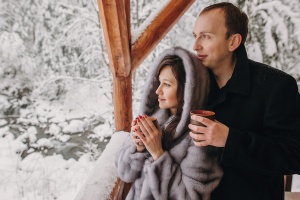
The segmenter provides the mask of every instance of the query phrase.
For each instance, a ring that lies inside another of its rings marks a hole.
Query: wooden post
[[[131,18],[130,11],[130,0],[124,0],[125,8],[126,17],[127,25],[128,35],[128,39],[130,46],[130,51],[131,49],[131,25],[130,16]]]
[[[130,74],[126,77],[113,77],[113,91],[114,107],[116,127],[116,131],[121,131],[121,130],[130,132],[132,117],[132,81],[131,74]]]
[[[130,45],[129,41],[130,35],[130,30],[128,30],[128,24],[131,21],[126,17],[130,17],[128,13],[129,6],[125,7],[125,3],[129,2],[126,0],[98,0],[99,9],[100,17],[103,28],[109,60],[110,66],[113,76],[113,94],[115,123],[116,131],[130,131],[130,126],[132,118],[132,93],[131,74]]]
[[[113,74],[118,77],[124,77],[128,76],[131,71],[130,52],[129,33],[127,23],[127,19],[125,7],[123,0],[98,0],[99,10],[100,17],[104,33],[106,43],[106,47],[110,63],[110,68]]]

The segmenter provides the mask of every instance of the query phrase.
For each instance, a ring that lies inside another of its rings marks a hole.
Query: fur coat
[[[163,58],[167,55],[178,55],[183,61],[186,74],[186,82],[184,88],[184,102],[182,116],[173,139],[175,144],[169,151],[165,151],[158,159],[154,161],[149,152],[137,152],[130,134],[125,142],[116,156],[116,164],[119,177],[125,182],[133,182],[132,186],[126,199],[132,200],[137,199],[146,200],[150,199],[165,200],[171,199],[186,200],[190,199],[195,200],[203,199],[205,200],[210,199],[210,194],[216,187],[219,183],[223,173],[219,165],[218,148],[209,146],[205,147],[196,147],[189,135],[188,125],[190,119],[189,112],[193,109],[201,109],[205,105],[209,87],[209,76],[207,70],[201,64],[198,58],[192,53],[180,47],[175,47],[164,51],[150,69],[144,92],[141,101],[140,114],[143,115],[153,116],[157,118],[160,125],[164,125],[169,118],[167,110],[159,108],[158,97],[155,93],[155,91],[159,85],[159,81],[155,75],[156,68]]]

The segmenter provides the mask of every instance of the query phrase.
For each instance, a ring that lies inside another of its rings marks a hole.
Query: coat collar
[[[242,94],[249,94],[250,90],[250,80],[249,63],[246,50],[244,44],[241,44],[237,49],[235,53],[236,53],[237,62],[236,63],[232,76],[228,81],[226,85],[226,90],[229,92],[237,93]]]
[[[210,70],[211,86],[211,90],[209,98],[208,107],[211,109],[225,101],[228,92],[241,94],[246,95],[250,93],[250,81],[249,62],[244,44],[241,44],[236,51],[236,55],[237,61],[233,73],[231,77],[226,84],[222,89],[219,89],[213,74]]]

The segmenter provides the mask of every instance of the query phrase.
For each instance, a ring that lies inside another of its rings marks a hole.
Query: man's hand
[[[219,147],[225,147],[225,144],[227,140],[229,132],[229,128],[225,125],[217,121],[213,121],[204,117],[194,115],[193,114],[192,119],[200,122],[206,126],[206,127],[189,124],[189,128],[194,131],[199,133],[200,134],[195,134],[191,132],[190,131],[190,136],[193,138],[195,146],[207,146],[209,145]]]

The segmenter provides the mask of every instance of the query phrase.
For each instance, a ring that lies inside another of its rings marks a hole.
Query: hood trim
[[[176,129],[176,132],[174,136],[174,140],[186,133],[187,127],[190,121],[190,116],[189,111],[195,109],[204,109],[205,107],[208,95],[210,82],[207,68],[204,67],[201,62],[195,54],[181,47],[175,47],[170,49],[165,50],[152,65],[149,71],[148,77],[144,87],[145,89],[141,99],[141,103],[139,113],[141,115],[145,115],[152,116],[157,118],[160,125],[164,124],[169,117],[168,109],[160,109],[159,107],[157,94],[155,92],[159,85],[159,81],[155,75],[155,72],[159,64],[165,56],[170,55],[177,55],[182,59],[184,67],[186,74],[186,82],[184,88],[184,102],[182,116],[180,121]]]

